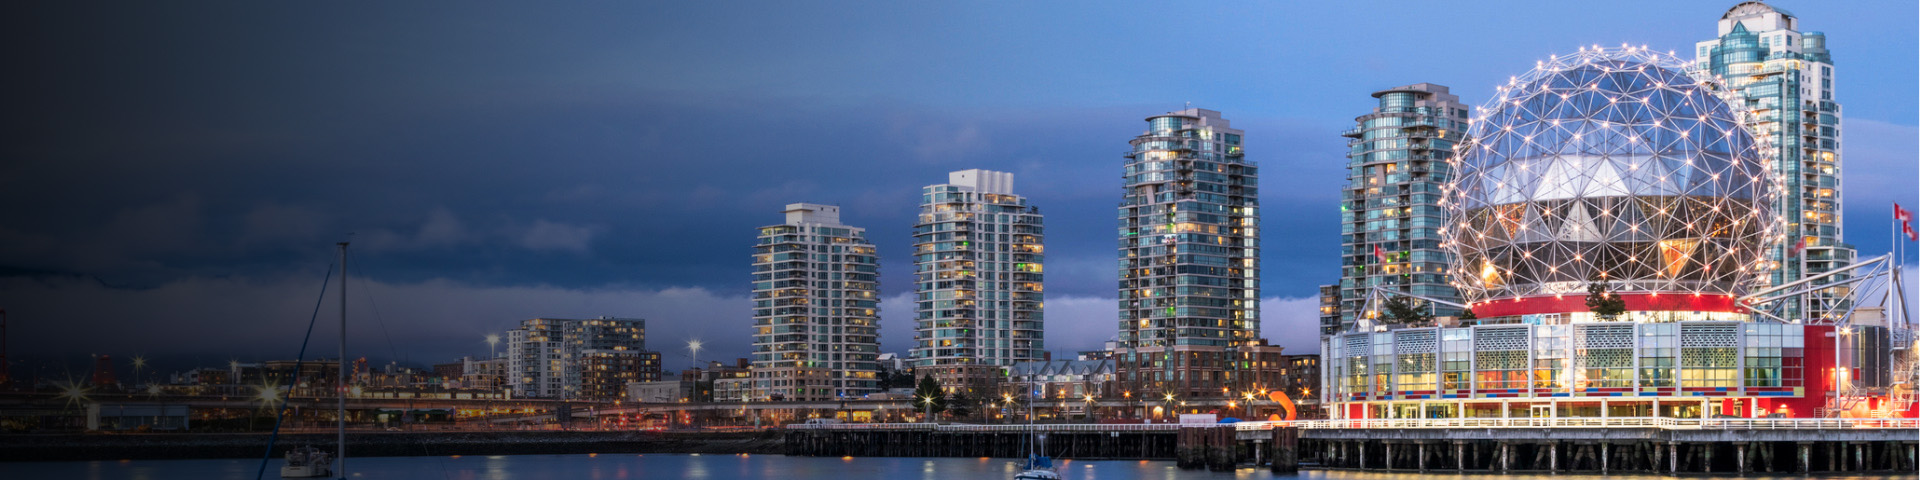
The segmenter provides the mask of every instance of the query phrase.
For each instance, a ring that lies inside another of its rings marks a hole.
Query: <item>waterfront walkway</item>
[[[1615,417],[1607,418],[1482,418],[1265,421],[1224,424],[1046,424],[1025,425],[915,424],[789,424],[784,440],[788,454],[839,456],[1018,456],[1030,431],[1048,436],[1042,447],[1050,455],[1068,458],[1172,458],[1204,468],[1248,463],[1283,468],[1274,458],[1314,467],[1404,471],[1661,473],[1838,472],[1912,471],[1920,459],[1920,419],[1788,419],[1695,419],[1652,417]]]

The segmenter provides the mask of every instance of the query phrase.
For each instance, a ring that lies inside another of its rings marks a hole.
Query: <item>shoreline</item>
[[[778,454],[782,452],[782,438],[769,432],[599,432],[527,431],[519,432],[373,432],[348,434],[349,457],[480,455],[537,455],[544,454],[627,453]],[[112,434],[0,435],[0,462],[33,462],[261,458],[270,434],[162,434]],[[336,437],[332,434],[302,434],[282,434],[275,446],[274,457],[278,458],[297,445],[310,445],[331,449]]]

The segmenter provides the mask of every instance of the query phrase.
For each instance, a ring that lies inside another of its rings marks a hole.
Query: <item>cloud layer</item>
[[[33,27],[5,33],[25,50],[4,82],[0,127],[13,134],[0,148],[0,307],[16,314],[15,351],[286,356],[278,340],[309,315],[311,291],[339,241],[352,240],[355,263],[390,329],[355,344],[392,343],[393,356],[425,361],[473,351],[477,335],[532,316],[630,315],[655,318],[660,343],[698,335],[716,343],[715,355],[745,355],[749,259],[755,228],[780,221],[780,206],[794,202],[834,203],[878,245],[888,319],[907,316],[912,224],[920,188],[967,167],[1014,172],[1017,188],[1046,214],[1050,344],[1056,355],[1088,348],[1113,335],[1114,213],[1128,138],[1141,133],[1144,117],[1188,105],[1219,110],[1246,134],[1248,158],[1262,166],[1264,327],[1277,344],[1305,346],[1317,285],[1336,282],[1347,126],[1376,103],[1368,93],[1394,85],[1434,81],[1475,104],[1538,58],[1597,41],[1626,41],[1682,50],[1709,36],[1724,6],[1645,1],[1625,6],[1567,2],[1520,8],[1415,3],[1380,12],[1350,3],[1199,5],[1141,17],[1139,8],[1087,9],[1067,4],[972,5],[879,3],[837,10],[795,4],[611,3],[559,9],[536,5],[403,4],[368,12],[293,4],[136,4],[105,10],[65,2],[37,5],[23,14]],[[1914,37],[1913,3],[1890,2],[1868,8],[1794,9],[1829,34],[1843,68],[1847,240],[1869,257],[1889,247],[1888,202],[1915,199],[1915,45],[1864,39]],[[1351,31],[1426,31],[1449,24],[1451,56],[1407,47],[1406,36],[1346,36]],[[1179,41],[1142,33],[1172,24],[1209,24]],[[888,350],[905,351],[907,328],[883,328]]]

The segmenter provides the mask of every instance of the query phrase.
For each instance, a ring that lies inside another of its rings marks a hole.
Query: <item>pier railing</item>
[[[1920,419],[1827,418],[1823,419],[1768,418],[1756,419],[1698,419],[1651,417],[1577,418],[1482,418],[1317,420],[1240,422],[1233,424],[1238,430],[1267,430],[1277,427],[1289,426],[1304,429],[1447,429],[1470,428],[1656,428],[1672,430],[1798,430],[1821,429],[1920,429]],[[879,424],[789,424],[788,429],[815,430],[982,432],[1091,432],[1174,431],[1182,427],[1203,426],[1166,423],[1144,424],[1074,424],[990,425],[906,423]]]

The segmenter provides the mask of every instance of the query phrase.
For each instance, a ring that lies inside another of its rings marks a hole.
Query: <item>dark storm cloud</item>
[[[1718,7],[1693,8],[1674,19],[1568,5],[1537,6],[1596,17],[1571,26],[1514,20],[1557,14],[1469,11],[1459,6],[1408,5],[1404,16],[1360,14],[1336,3],[1166,9],[1148,20],[1135,10],[1040,4],[975,10],[959,4],[827,6],[785,3],[717,6],[687,3],[319,5],[199,2],[190,4],[33,4],[4,35],[21,50],[19,74],[0,78],[8,139],[0,148],[0,272],[32,276],[0,284],[0,306],[31,326],[15,331],[15,352],[127,351],[288,356],[280,339],[304,324],[314,281],[332,258],[332,243],[353,235],[356,274],[370,279],[403,356],[424,362],[472,352],[473,337],[531,316],[646,316],[662,349],[695,336],[713,342],[716,357],[746,353],[748,261],[754,227],[778,222],[784,203],[842,204],[847,223],[868,228],[882,258],[884,350],[904,351],[910,337],[911,226],[919,188],[968,167],[1007,171],[1047,217],[1050,347],[1061,352],[1095,347],[1113,331],[1115,207],[1126,140],[1142,131],[1145,116],[1193,105],[1219,110],[1247,135],[1249,158],[1261,164],[1265,328],[1309,328],[1316,286],[1337,279],[1339,189],[1344,177],[1344,127],[1372,105],[1371,90],[1422,81],[1450,84],[1469,104],[1547,53],[1622,35],[1681,49],[1708,35]],[[1860,27],[1826,28],[1850,68],[1879,73],[1847,77],[1849,169],[1910,169],[1913,137],[1912,117],[1912,46],[1860,41],[1876,31],[1912,29],[1841,11],[1798,8],[1808,22]],[[1852,174],[1848,213],[1853,220],[1880,214],[1859,206],[1893,199],[1898,181]],[[1492,23],[1517,26],[1507,35],[1461,35],[1453,52],[1435,53],[1417,34],[1352,38],[1350,30],[1460,33]],[[1175,33],[1159,28],[1173,24],[1212,25]]]

